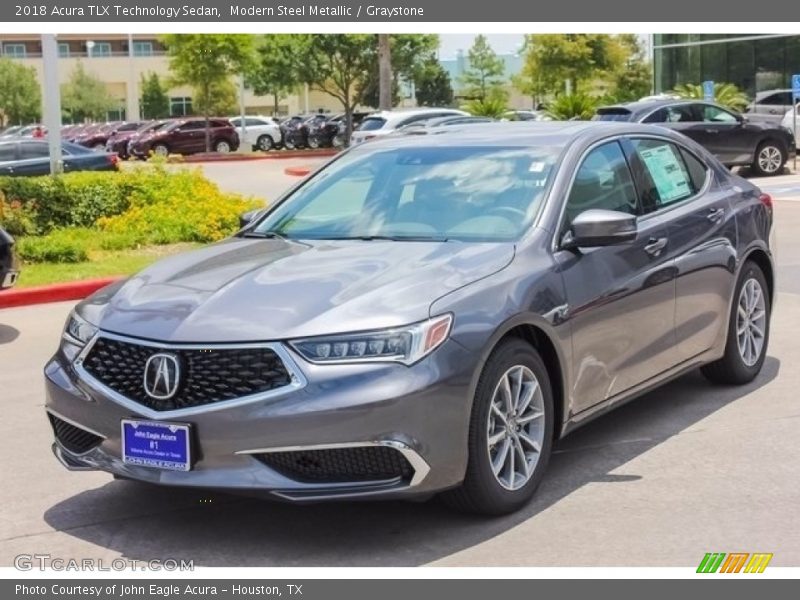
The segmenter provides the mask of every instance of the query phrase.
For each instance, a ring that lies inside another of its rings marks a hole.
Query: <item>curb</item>
[[[0,293],[0,309],[25,306],[46,303],[82,299],[111,283],[118,281],[121,277],[103,278],[70,282],[41,286],[8,290]]]
[[[236,162],[262,160],[276,160],[300,158],[319,158],[335,156],[340,151],[335,149],[323,149],[319,150],[296,150],[294,151],[282,150],[260,154],[255,153],[249,154],[239,154],[233,153],[229,154],[203,153],[184,156],[177,160],[168,162],[172,164],[212,162]]]
[[[289,176],[304,177],[309,175],[312,170],[312,167],[306,166],[297,166],[293,167],[288,167],[284,169],[284,173]]]

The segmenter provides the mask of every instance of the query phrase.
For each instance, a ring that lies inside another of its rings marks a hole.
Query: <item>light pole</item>
[[[96,43],[92,40],[88,40],[86,43],[87,53],[87,58],[92,58],[92,51]]]
[[[126,116],[126,121],[137,121],[140,117],[140,110],[136,76],[135,71],[135,61],[133,43],[133,34],[128,33],[128,80],[127,87]]]
[[[61,113],[60,92],[58,70],[58,47],[55,34],[42,34],[43,79],[44,120],[48,135],[50,170],[51,174],[55,175],[61,172],[63,165],[61,147]]]

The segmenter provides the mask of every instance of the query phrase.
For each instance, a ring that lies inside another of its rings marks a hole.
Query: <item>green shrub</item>
[[[548,112],[555,120],[568,120],[573,119],[584,120],[588,120],[592,118],[598,105],[598,99],[583,93],[563,94],[549,105]]]
[[[733,84],[727,83],[714,83],[714,98],[715,102],[722,105],[737,111],[743,111],[748,104],[749,100],[746,94]],[[704,92],[702,84],[685,84],[677,86],[672,92],[682,98],[693,99],[704,99]]]
[[[23,237],[18,240],[17,249],[19,255],[24,261],[38,263],[44,262],[63,263],[76,263],[88,260],[88,252],[91,246],[94,232],[84,229],[62,229],[56,230],[45,236],[39,236]]]

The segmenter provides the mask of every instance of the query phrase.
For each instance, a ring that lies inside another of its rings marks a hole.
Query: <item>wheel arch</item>
[[[751,261],[758,265],[765,277],[767,281],[770,305],[774,304],[775,284],[775,280],[774,267],[772,261],[766,251],[759,247],[755,247],[747,252],[742,262],[742,267],[747,261]]]

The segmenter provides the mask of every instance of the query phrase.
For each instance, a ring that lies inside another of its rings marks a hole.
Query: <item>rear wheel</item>
[[[768,288],[763,272],[754,262],[748,261],[743,267],[735,292],[729,323],[724,357],[703,367],[701,371],[712,382],[727,384],[744,384],[753,380],[761,370],[766,354],[768,344],[771,308]]]
[[[157,156],[165,157],[169,155],[169,150],[166,144],[160,143],[152,146],[152,152]]]
[[[761,143],[757,148],[752,168],[757,174],[764,176],[776,175],[781,172],[788,157],[787,154],[780,144],[772,140],[768,140]]]
[[[477,387],[470,421],[468,446],[469,456],[465,478],[460,488],[443,493],[443,499],[453,507],[470,512],[492,515],[505,514],[517,510],[529,501],[542,478],[550,456],[553,437],[553,400],[548,374],[543,362],[534,348],[523,340],[511,339],[496,348],[485,365]]]
[[[284,138],[284,145],[287,150],[292,150],[296,149],[296,145],[294,140],[293,137],[289,136]]]
[[[313,149],[317,149],[321,147],[320,139],[315,135],[310,135],[308,138],[308,146]]]

